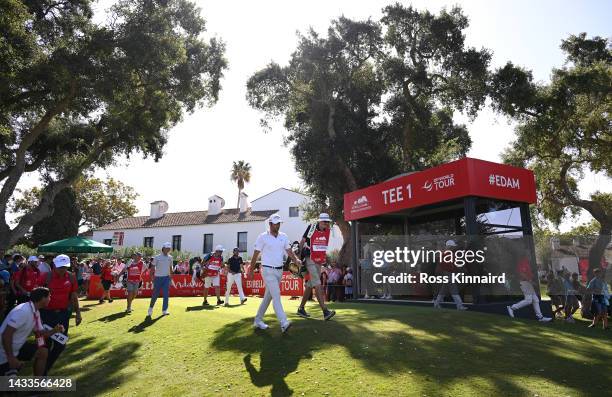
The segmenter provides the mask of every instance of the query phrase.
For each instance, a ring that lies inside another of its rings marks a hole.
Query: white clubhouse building
[[[174,250],[186,252],[196,255],[211,252],[215,245],[220,244],[225,246],[227,256],[235,246],[243,253],[252,254],[255,240],[259,234],[266,230],[269,216],[278,212],[284,221],[280,230],[287,234],[291,241],[300,240],[308,224],[302,217],[301,206],[309,199],[306,195],[284,188],[280,188],[250,202],[244,191],[241,195],[239,208],[225,209],[225,200],[215,194],[208,198],[208,207],[206,211],[167,213],[168,205],[164,200],[151,203],[150,215],[124,218],[103,226],[93,232],[93,240],[118,247],[133,247],[146,246],[159,249],[164,242],[172,242]],[[336,225],[332,230],[331,242],[329,250],[339,250],[342,244],[342,236]]]

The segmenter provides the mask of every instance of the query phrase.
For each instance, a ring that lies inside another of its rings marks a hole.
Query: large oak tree
[[[530,71],[509,63],[496,72],[492,81],[493,103],[497,109],[518,121],[515,140],[504,156],[507,162],[531,168],[535,172],[539,197],[538,209],[543,218],[558,226],[563,219],[570,218],[581,210],[587,211],[599,224],[599,235],[589,253],[589,268],[599,267],[605,248],[610,242],[612,230],[612,193],[598,190],[587,196],[579,191],[578,184],[587,171],[599,173],[608,178],[612,177],[612,49],[609,39],[598,37],[589,38],[583,33],[562,41],[561,48],[566,54],[565,66],[552,71],[550,82],[545,84],[535,82]]]
[[[273,63],[251,76],[247,83],[249,104],[264,113],[264,125],[275,119],[283,119],[287,134],[286,141],[296,162],[296,167],[319,208],[330,212],[342,232],[345,243],[340,254],[340,262],[349,263],[351,242],[349,224],[343,220],[343,194],[390,177],[399,173],[418,170],[464,156],[471,144],[466,126],[453,123],[453,114],[460,110],[474,116],[486,98],[490,52],[466,46],[464,32],[469,22],[458,7],[437,15],[396,4],[385,8],[381,20],[356,21],[342,17],[332,22],[325,37],[312,30],[299,36],[297,47],[286,66]]]
[[[107,167],[116,156],[137,153],[159,159],[169,131],[185,113],[217,100],[223,71],[226,67],[223,43],[215,39],[204,39],[205,23],[198,8],[187,0],[122,0],[112,7],[105,24],[94,23],[90,0],[47,1],[43,0],[7,0],[0,3],[0,135],[0,249],[12,245],[35,224],[52,213],[55,195],[72,184],[79,176],[95,167]],[[24,173],[37,172],[42,180],[42,198],[35,208],[24,215],[12,229],[7,222],[7,205]]]

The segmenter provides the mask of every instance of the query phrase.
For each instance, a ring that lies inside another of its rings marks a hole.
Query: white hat
[[[162,249],[165,248],[170,248],[170,249],[172,248],[172,244],[169,242],[165,242],[162,247]]]
[[[38,262],[38,257],[34,255],[32,257],[31,255],[28,259],[28,262]]]
[[[269,223],[276,224],[283,222],[283,221],[279,214],[275,214],[271,215],[268,221]]]
[[[38,259],[45,259],[45,256],[41,254],[41,255],[38,256]]]
[[[222,245],[218,245],[215,247],[215,251],[223,251],[225,250],[223,246]]]
[[[445,244],[448,247],[456,247],[457,245],[457,243],[453,240],[447,240]]]
[[[62,255],[59,255],[53,259],[53,262],[56,268],[62,267],[66,267],[70,265],[70,258],[66,255],[60,254]]]
[[[329,222],[331,222],[332,221],[329,215],[330,214],[325,213],[321,213],[319,216],[318,221]]]

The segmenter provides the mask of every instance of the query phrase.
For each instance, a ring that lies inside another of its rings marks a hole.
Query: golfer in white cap
[[[455,283],[451,282],[452,278],[452,273],[456,271],[456,267],[452,261],[445,261],[444,258],[447,255],[443,255],[443,262],[439,264],[438,273],[446,277],[449,281],[442,284],[441,288],[436,298],[433,303],[434,308],[441,308],[441,304],[444,300],[445,296],[450,292],[452,298],[456,305],[457,310],[467,310],[467,307],[463,303],[458,291],[458,287]],[[447,251],[453,251],[457,249],[458,245],[454,240],[447,240],[445,244]]]
[[[204,306],[209,305],[207,301],[208,291],[211,286],[215,287],[215,291],[217,298],[217,305],[220,305],[224,303],[220,298],[220,272],[223,267],[223,258],[222,256],[224,249],[222,245],[217,245],[214,252],[206,262],[204,266],[206,275],[204,282],[204,287],[203,294],[204,298],[203,303]]]
[[[301,267],[301,262],[290,248],[289,240],[286,234],[279,231],[282,220],[279,214],[274,214],[268,219],[269,230],[259,235],[255,242],[249,274],[249,278],[252,279],[254,268],[261,253],[261,271],[265,286],[265,293],[254,321],[254,327],[261,329],[267,329],[268,325],[263,322],[263,318],[271,300],[272,301],[274,310],[281,326],[281,330],[284,334],[291,325],[287,318],[282,306],[280,287],[283,271],[283,258],[286,253],[292,259],[297,266]]]
[[[309,226],[306,230],[300,243],[300,252],[304,252],[304,258],[309,277],[305,284],[304,292],[300,306],[298,309],[297,314],[305,318],[310,317],[305,308],[306,302],[310,299],[313,287],[315,290],[319,305],[322,310],[324,319],[327,320],[331,319],[335,314],[335,310],[329,310],[325,304],[324,295],[321,284],[321,267],[327,263],[327,248],[329,243],[331,219],[327,213],[321,213],[318,218],[318,222]]]
[[[173,258],[169,253],[173,247],[169,242],[165,242],[162,247],[162,253],[154,257],[152,267],[153,289],[147,316],[151,317],[155,303],[161,289],[163,295],[162,315],[169,315],[168,309],[170,278],[172,272]]]

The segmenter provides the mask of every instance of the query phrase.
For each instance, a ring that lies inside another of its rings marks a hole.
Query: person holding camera
[[[23,361],[29,361],[33,359],[34,376],[42,376],[45,372],[48,355],[48,349],[44,339],[58,332],[64,332],[64,327],[60,324],[49,330],[43,330],[40,310],[48,306],[50,299],[50,290],[43,287],[36,287],[30,293],[30,301],[17,305],[5,319],[0,327],[2,342],[0,346],[0,376],[15,376],[23,366]],[[35,342],[26,341],[33,330],[36,336]]]

